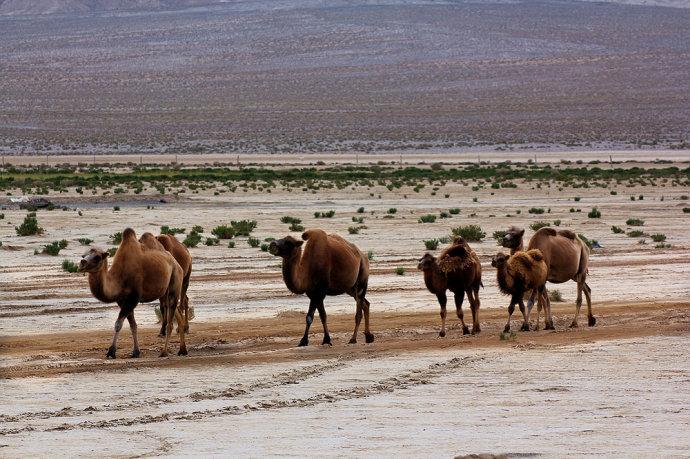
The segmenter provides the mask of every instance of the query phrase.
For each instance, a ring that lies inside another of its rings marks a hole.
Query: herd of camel
[[[185,335],[189,330],[189,302],[187,293],[192,267],[192,258],[187,248],[172,235],[144,233],[138,240],[133,229],[127,227],[109,268],[107,252],[93,247],[80,260],[79,271],[87,273],[90,289],[95,298],[106,303],[116,302],[120,309],[113,338],[106,357],[115,359],[118,336],[126,317],[131,329],[134,345],[131,357],[140,357],[134,309],[138,303],[160,301],[162,317],[160,336],[166,338],[161,357],[166,356],[175,318],[180,341],[179,355],[187,355]],[[538,305],[536,329],[539,329],[539,314],[544,309],[545,329],[554,329],[546,282],[561,283],[572,280],[577,283],[576,311],[571,326],[576,328],[584,291],[587,302],[589,327],[596,324],[591,305],[591,290],[587,283],[589,248],[574,232],[547,227],[539,229],[530,240],[526,252],[523,243],[524,230],[513,227],[506,232],[502,245],[510,250],[510,255],[499,253],[492,258],[492,265],[497,271],[497,283],[502,293],[510,296],[508,321],[503,332],[510,331],[510,319],[517,303],[523,316],[522,331],[528,331],[531,310],[536,300]],[[328,234],[320,229],[310,229],[303,233],[301,240],[290,236],[271,242],[268,249],[271,254],[282,258],[282,275],[287,288],[295,294],[306,294],[310,301],[306,319],[306,327],[299,346],[308,346],[308,334],[316,310],[319,314],[324,331],[323,344],[331,344],[324,302],[325,296],[347,294],[356,300],[355,328],[350,343],[356,343],[361,318],[365,319],[364,334],[367,344],[375,341],[370,329],[370,304],[366,297],[369,273],[369,258],[353,244],[334,234]],[[463,238],[457,236],[437,258],[426,252],[417,265],[423,273],[427,290],[436,295],[441,308],[442,325],[439,335],[444,338],[446,331],[446,291],[453,292],[457,313],[464,334],[471,333],[463,319],[462,304],[466,293],[472,313],[472,334],[479,333],[479,290],[482,286],[481,265],[476,254]],[[529,293],[527,308],[522,299]]]

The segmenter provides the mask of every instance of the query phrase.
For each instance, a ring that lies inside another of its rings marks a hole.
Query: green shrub
[[[637,218],[630,218],[626,220],[626,225],[631,226],[643,226],[644,224],[644,220]]]
[[[357,217],[353,216],[352,218],[352,222],[362,224],[364,221],[364,217]]]
[[[591,240],[587,238],[587,237],[580,233],[579,232],[578,237],[591,249],[592,249],[594,244],[598,243],[598,241],[596,240]]]
[[[531,214],[543,214],[545,211],[546,210],[542,208],[538,208],[532,207],[534,208],[531,208],[527,211]]]
[[[370,251],[367,251],[367,257],[369,261],[373,260],[374,256],[374,252],[372,250],[368,250]]]
[[[423,241],[427,250],[435,250],[437,249],[439,244],[439,240],[437,239],[431,239],[429,240],[425,240]]]
[[[358,227],[357,227],[352,226],[348,227],[348,233],[351,234],[358,234],[360,230],[360,228]]]
[[[196,233],[201,234],[204,232],[204,228],[202,226],[198,225],[194,225],[192,228],[191,232],[192,232]]]
[[[364,213],[365,209],[364,207],[360,207],[357,209],[357,213]]]
[[[456,215],[460,213],[460,208],[451,208],[448,210],[451,215]]]
[[[643,195],[639,195],[638,200],[644,200],[644,196]]]
[[[14,228],[18,236],[26,236],[42,234],[45,230],[39,226],[37,218],[35,212],[29,212],[26,216],[23,222],[20,226]]]
[[[114,257],[117,251],[117,247],[115,247],[107,249],[107,252],[108,254],[111,258]]]
[[[223,225],[219,225],[212,229],[211,233],[219,239],[231,239],[235,236],[236,232],[233,226]]]
[[[205,241],[205,245],[210,246],[214,246],[219,245],[220,240],[219,238],[211,237],[207,237]]]
[[[662,248],[660,249],[666,248],[670,248],[671,246],[671,244],[665,243],[662,242],[655,245],[655,248]]]
[[[236,244],[234,240],[230,240],[228,243],[228,248],[234,248]]]
[[[119,245],[122,241],[122,232],[117,232],[113,234],[109,236],[109,237],[111,244],[115,245]]]
[[[651,234],[650,237],[653,241],[658,243],[663,242],[666,240],[666,235],[665,235],[661,233],[657,233],[655,234]]]
[[[288,224],[299,224],[303,221],[301,219],[294,217],[288,216],[284,216],[279,220],[283,223]]]
[[[550,223],[549,222],[541,221],[537,221],[531,224],[530,223],[530,228],[534,231],[536,231],[544,227],[549,227],[550,225]]]
[[[630,196],[630,200],[633,201],[635,201],[635,196]]]
[[[549,290],[549,298],[551,302],[563,302],[564,300],[561,293],[559,289]]]
[[[183,243],[186,247],[191,248],[195,247],[200,243],[202,238],[200,234],[196,232],[192,231],[187,236],[183,241]]]
[[[397,212],[397,208],[389,208],[387,212],[389,214],[396,214]]]
[[[65,239],[53,242],[47,245],[42,249],[41,253],[46,254],[53,256],[57,256],[61,250],[67,247],[68,243]]]
[[[120,206],[119,206],[115,205],[117,206],[113,206],[113,211],[120,211]]]
[[[242,220],[240,221],[231,221],[231,225],[234,231],[235,235],[242,236],[249,236],[252,231],[257,227],[257,222],[254,220]]]
[[[579,197],[574,197],[574,200],[575,202],[579,202],[581,199],[581,197],[577,196]]]
[[[627,234],[628,237],[640,237],[644,235],[644,232],[641,230],[631,230],[633,231],[629,231]]]
[[[591,218],[601,218],[601,212],[595,207],[588,213],[588,217]]]
[[[253,237],[249,237],[247,240],[248,245],[253,248],[255,248],[259,246],[261,242],[260,241],[258,238]]]
[[[498,245],[502,245],[504,241],[504,238],[507,233],[507,231],[502,230],[498,230],[493,233],[492,237],[496,240]]]
[[[436,218],[436,216],[432,214],[428,214],[426,215],[420,216],[418,220],[419,223],[431,223],[435,222]]]
[[[289,230],[292,231],[296,232],[300,232],[304,231],[305,227],[302,225],[298,223],[294,223],[294,222],[289,226]]]
[[[262,243],[260,247],[260,250],[264,252],[267,252],[269,247],[269,244],[265,243]]]
[[[615,234],[620,234],[624,233],[624,230],[621,228],[614,225],[614,226],[611,227],[611,231]]]
[[[92,239],[88,238],[80,238],[76,240],[82,245],[85,246],[87,246],[93,243],[94,242]]]
[[[335,214],[336,213],[335,210],[330,210],[326,212],[315,212],[314,215],[315,218],[332,218]]]
[[[690,207],[685,207],[682,209],[683,213],[690,213]]]
[[[560,226],[561,222],[561,220],[559,219],[553,221],[554,226]]]
[[[160,231],[161,234],[168,234],[170,235],[181,234],[185,232],[185,228],[172,228],[167,225],[163,225],[165,226],[161,226]]]
[[[396,267],[395,269],[395,273],[400,276],[403,276],[405,272],[405,271],[404,267]]]
[[[62,270],[70,273],[74,273],[78,272],[78,265],[75,263],[69,260],[65,259],[62,263]]]
[[[453,235],[463,237],[467,241],[474,241],[478,242],[485,238],[486,234],[479,225],[467,225],[454,228],[451,230]]]
[[[5,214],[4,213],[0,213],[0,220],[4,219],[5,218]]]

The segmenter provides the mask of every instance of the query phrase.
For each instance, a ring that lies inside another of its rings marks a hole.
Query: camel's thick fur
[[[576,281],[577,287],[576,312],[570,327],[577,327],[579,315],[582,304],[582,297],[583,291],[587,302],[588,312],[588,326],[594,326],[597,319],[593,316],[591,302],[591,289],[586,282],[588,271],[589,247],[573,232],[569,230],[557,230],[549,227],[545,227],[538,230],[532,237],[528,245],[528,249],[538,249],[542,251],[545,260],[549,268],[548,281],[554,283],[562,283],[571,280]],[[511,253],[522,248],[522,237],[525,232],[514,227],[509,230],[504,239],[504,247],[511,247]],[[535,293],[533,291],[528,303],[528,316],[534,303]],[[550,304],[547,292],[543,291],[544,301]]]
[[[300,346],[308,346],[308,334],[315,310],[318,310],[324,330],[323,344],[332,344],[328,330],[326,313],[323,301],[326,295],[339,295],[345,293],[353,297],[356,301],[355,330],[349,343],[355,343],[362,315],[365,319],[365,338],[367,343],[373,342],[374,338],[369,326],[369,301],[365,298],[368,284],[369,266],[367,257],[354,245],[337,235],[327,234],[321,229],[312,229],[302,233],[302,239],[307,243],[302,247],[303,241],[289,236],[270,243],[269,253],[283,258],[282,269],[284,282],[290,291],[297,294],[305,293],[311,299],[306,318],[306,328]]]
[[[184,328],[185,333],[189,333],[189,300],[187,294],[192,268],[192,258],[186,246],[180,242],[174,235],[164,234],[157,236],[147,232],[141,235],[139,240],[142,245],[149,248],[167,251],[172,255],[181,267],[183,272],[183,276],[180,301],[180,308],[183,312],[185,325]],[[165,336],[167,325],[166,316],[163,314],[162,322],[159,336]]]
[[[526,291],[536,290],[539,294],[538,300],[541,304],[544,300],[541,294],[545,289],[548,273],[548,267],[540,250],[536,249],[516,253],[508,257],[501,253],[494,256],[491,263],[497,270],[497,281],[500,289],[504,294],[512,296],[508,311],[509,315],[504,331],[508,332],[510,328],[510,319],[517,303],[523,315],[524,321],[521,330],[529,331],[529,316],[526,312],[522,297]],[[546,329],[553,329],[553,325],[550,308],[548,303],[545,307],[546,321]]]
[[[115,323],[115,334],[107,354],[107,358],[115,358],[117,340],[124,318],[128,319],[133,336],[134,346],[132,357],[138,357],[140,353],[137,337],[137,326],[134,316],[134,309],[137,304],[159,300],[166,307],[162,312],[168,316],[168,333],[161,356],[167,355],[170,334],[172,329],[172,318],[174,313],[179,325],[184,329],[181,315],[177,309],[177,304],[180,296],[183,275],[180,266],[170,254],[164,251],[150,249],[138,242],[135,233],[130,227],[123,232],[122,241],[113,259],[112,266],[108,269],[107,252],[97,249],[91,249],[81,260],[79,270],[87,273],[91,292],[99,300],[106,303],[117,302],[120,312]],[[187,355],[186,346],[183,333],[181,333],[179,355]]]
[[[469,334],[469,328],[465,325],[462,304],[466,292],[471,307],[473,323],[472,334],[480,332],[480,328],[478,315],[480,304],[478,293],[481,286],[481,265],[477,256],[462,238],[456,238],[453,243],[442,252],[438,259],[427,252],[420,260],[417,268],[424,272],[424,280],[427,288],[431,293],[436,295],[441,308],[442,327],[439,336],[444,337],[446,333],[446,318],[447,314],[446,307],[447,301],[446,290],[453,292],[457,315],[462,324],[463,334]]]

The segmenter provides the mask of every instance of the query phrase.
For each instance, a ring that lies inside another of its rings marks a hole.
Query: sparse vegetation
[[[215,237],[208,237],[207,239],[206,237],[205,244],[207,246],[214,246],[219,245],[220,239]]]
[[[231,226],[236,236],[249,236],[253,230],[257,227],[257,222],[254,220],[242,220],[240,221],[231,221]]]
[[[405,274],[405,270],[404,267],[396,267],[395,269],[395,273],[400,276],[403,276]]]
[[[460,213],[461,209],[459,208],[451,208],[447,211],[452,215],[456,215]]]
[[[40,252],[40,253],[55,256],[59,255],[60,250],[65,249],[68,245],[68,241],[64,239],[60,241],[55,241],[45,246]],[[39,253],[36,249],[35,254]]]
[[[29,236],[34,235],[43,234],[44,229],[39,226],[36,214],[35,212],[30,212],[25,216],[24,220],[21,225],[15,228],[16,234],[19,236]]]
[[[163,225],[160,229],[160,233],[163,234],[167,234],[172,235],[185,233],[185,228],[180,228],[170,227],[167,225]]]
[[[212,229],[211,233],[215,236],[220,239],[232,239],[236,233],[234,227],[226,225],[219,225]]]
[[[541,221],[537,221],[530,224],[530,228],[534,231],[536,231],[544,227],[549,227],[551,224],[549,222]]]
[[[294,222],[290,224],[289,229],[291,231],[296,232],[300,232],[304,231],[305,227],[302,225]]]
[[[624,233],[624,230],[621,228],[617,226],[613,225],[611,228],[611,231],[615,234],[620,234]]]
[[[549,291],[549,298],[551,302],[563,302],[564,300],[562,296],[562,294],[559,289],[554,289]]]
[[[67,259],[64,259],[62,263],[62,270],[70,273],[74,273],[78,272],[78,265],[75,263]]]
[[[333,218],[336,212],[335,210],[330,210],[326,212],[314,212],[314,217],[318,219],[319,218]]]
[[[197,246],[201,241],[202,237],[201,236],[198,232],[194,231],[191,231],[186,237],[183,241],[183,243],[186,247],[191,248],[197,247]]]
[[[259,246],[261,242],[258,238],[253,237],[249,237],[247,240],[248,245],[253,248],[259,247]]]
[[[453,235],[463,237],[466,241],[473,242],[471,241],[479,242],[486,237],[486,233],[483,231],[479,225],[467,225],[454,228],[451,231]]]
[[[637,218],[630,218],[626,220],[626,225],[631,226],[643,226],[644,224],[644,220]]]
[[[419,217],[418,222],[421,223],[432,223],[436,221],[436,216],[432,214],[427,214]]]
[[[533,207],[528,210],[528,213],[533,214],[542,214],[546,211],[545,210],[544,208],[537,208]]]
[[[632,230],[627,233],[628,238],[629,237],[633,237],[634,238],[644,236],[644,232],[641,230]]]
[[[111,244],[115,245],[119,245],[122,241],[122,232],[117,232],[109,236],[110,242]]]
[[[587,214],[589,218],[601,218],[601,212],[595,207]]]
[[[659,243],[666,241],[667,238],[665,234],[659,233],[654,233],[656,234],[651,234],[650,237],[652,240],[653,241]]]
[[[584,234],[580,233],[579,232],[578,237],[591,249],[593,249],[595,245],[598,245],[598,241],[596,240],[591,240],[587,238]]]
[[[496,241],[499,246],[503,244],[505,235],[507,234],[507,231],[503,230],[498,230],[494,232],[492,236]]]
[[[283,223],[288,224],[299,224],[303,221],[300,219],[295,217],[289,216],[284,216],[279,220]]]
[[[426,249],[429,250],[435,250],[437,249],[439,244],[439,240],[437,239],[432,239],[428,240],[423,240]]]
[[[351,234],[358,234],[360,230],[360,228],[359,227],[351,226],[349,227],[348,228],[348,233]]]

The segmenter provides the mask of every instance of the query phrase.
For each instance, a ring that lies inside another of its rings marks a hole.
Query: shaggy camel
[[[135,358],[140,356],[137,335],[137,326],[134,316],[134,310],[137,304],[159,300],[164,307],[163,311],[168,317],[168,331],[161,356],[167,356],[170,335],[172,330],[172,317],[175,313],[179,327],[183,330],[182,316],[177,308],[183,276],[181,267],[170,254],[164,251],[148,249],[137,241],[135,233],[130,227],[123,232],[122,241],[113,258],[112,266],[108,269],[107,252],[93,248],[80,261],[79,271],[88,273],[89,286],[94,297],[105,303],[117,302],[120,311],[114,327],[115,331],[111,345],[107,353],[106,358],[115,358],[117,339],[125,317],[129,322],[135,344],[131,356]],[[180,333],[180,347],[178,355],[187,355],[184,333]]]
[[[538,249],[542,251],[549,270],[548,275],[548,281],[554,283],[563,283],[573,279],[577,285],[577,295],[575,316],[570,326],[577,327],[579,314],[582,304],[582,297],[583,291],[586,298],[588,310],[588,326],[594,326],[597,319],[593,316],[591,302],[591,289],[586,282],[588,271],[589,247],[573,232],[569,230],[557,230],[549,227],[545,227],[538,230],[532,237],[528,245],[528,249]],[[524,234],[524,230],[513,227],[508,230],[504,239],[503,246],[511,249],[511,253],[522,249],[523,245],[522,238]],[[533,292],[528,302],[528,315],[534,303],[535,292]],[[546,291],[543,292],[545,302],[550,305],[550,301]]]
[[[163,234],[156,236],[146,231],[139,239],[140,243],[148,248],[152,248],[169,252],[175,259],[183,270],[183,276],[180,301],[180,308],[184,313],[184,320],[185,324],[184,329],[185,333],[189,333],[189,300],[187,294],[192,268],[192,258],[186,246],[183,244],[173,235]],[[166,333],[167,322],[163,314],[161,328],[159,334],[162,338]]]
[[[282,258],[282,272],[284,281],[288,289],[295,294],[306,293],[310,300],[309,308],[306,317],[306,327],[299,346],[308,346],[308,334],[315,310],[318,310],[324,331],[323,344],[331,344],[324,304],[324,298],[328,295],[334,296],[346,293],[354,298],[356,302],[355,329],[349,344],[356,343],[358,330],[363,314],[365,319],[365,339],[368,344],[374,341],[374,335],[370,332],[369,321],[369,301],[365,298],[368,284],[369,266],[368,259],[356,246],[337,235],[327,234],[321,229],[310,229],[302,234],[302,239],[307,242],[302,249],[303,241],[290,236],[270,243],[268,251],[272,254]]]
[[[479,288],[483,285],[481,281],[481,265],[475,253],[462,238],[456,238],[452,244],[442,252],[438,259],[428,252],[419,260],[418,269],[423,271],[425,284],[427,288],[431,293],[436,295],[441,308],[442,327],[439,336],[444,338],[446,334],[446,318],[447,314],[446,307],[447,301],[446,290],[453,292],[457,316],[461,320],[463,334],[469,334],[470,332],[464,321],[464,317],[462,309],[462,304],[466,292],[470,304],[473,322],[472,334],[480,332],[480,328],[478,316],[480,304],[479,295]]]
[[[492,266],[497,269],[497,282],[502,293],[512,296],[508,309],[509,317],[503,332],[508,332],[510,328],[510,320],[516,304],[519,304],[524,320],[521,330],[529,332],[529,316],[526,312],[522,297],[526,292],[531,290],[539,292],[538,300],[541,305],[548,273],[548,268],[540,249],[518,252],[510,256],[499,253],[492,258]],[[545,304],[546,329],[554,329],[549,305]]]

